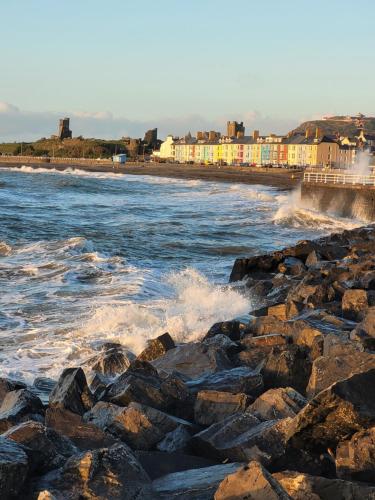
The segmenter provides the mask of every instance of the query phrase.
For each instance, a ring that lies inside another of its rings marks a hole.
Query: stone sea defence
[[[285,250],[235,261],[231,276],[253,299],[252,319],[246,324],[235,320],[215,324],[198,342],[177,345],[168,333],[153,339],[137,357],[120,344],[104,343],[99,351],[82,366],[64,369],[58,381],[38,377],[31,386],[15,380],[0,377],[0,497],[44,500],[115,499],[233,500],[238,499],[375,500],[375,226],[368,226],[312,241],[302,241]]]

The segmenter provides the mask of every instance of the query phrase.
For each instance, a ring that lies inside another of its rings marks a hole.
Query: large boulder
[[[0,377],[0,404],[1,406],[3,400],[5,397],[7,393],[18,390],[27,388],[25,383],[8,378],[4,377]]]
[[[117,500],[154,500],[150,479],[129,448],[124,444],[118,444],[111,447],[86,452],[70,457],[62,468],[48,474],[39,481],[34,491],[35,496],[43,492],[45,496],[38,498],[61,499],[68,499]]]
[[[197,393],[194,408],[194,418],[197,423],[204,426],[210,426],[211,424],[219,422],[227,417],[236,413],[245,411],[250,402],[249,397],[243,393],[233,394],[228,392],[204,390]]]
[[[212,425],[194,436],[192,442],[193,449],[198,453],[204,456],[217,459],[235,461],[241,461],[258,460],[266,465],[273,459],[281,456],[284,452],[287,427],[291,419],[277,420],[273,420],[261,422],[249,412],[238,413],[218,423]]]
[[[354,434],[350,440],[340,442],[336,451],[336,468],[338,477],[343,479],[356,480],[375,483],[375,427],[372,427]]]
[[[252,500],[290,500],[291,498],[276,479],[259,463],[252,460],[249,464],[239,469],[235,472],[227,476],[220,484],[214,496],[214,500],[242,500],[248,498]]]
[[[52,391],[49,398],[49,406],[58,408],[67,409],[82,416],[86,411],[90,410],[94,403],[94,398],[88,386],[84,371],[80,368],[67,368],[62,373],[56,385]]]
[[[332,385],[315,396],[298,414],[293,420],[288,431],[288,445],[296,449],[310,451],[317,454],[324,453],[329,449],[334,450],[339,442],[349,438],[355,433],[371,426],[375,423],[375,368],[362,373],[355,374],[348,378]]]
[[[358,340],[362,342],[366,348],[366,343],[370,342],[371,347],[373,347],[375,340],[375,307],[373,306],[366,311],[361,323],[358,324],[352,333],[351,338],[354,340]]]
[[[342,310],[344,317],[354,320],[359,320],[359,321],[363,319],[368,308],[368,304],[367,291],[360,289],[352,289],[345,291],[345,292],[342,298]]]
[[[167,434],[181,427],[193,433],[193,427],[189,422],[175,417],[148,406],[133,402],[126,407],[117,406],[110,403],[99,402],[84,416],[84,420],[88,423],[94,424],[102,430],[110,432],[128,444],[134,449],[141,450],[149,450],[155,447],[157,443],[163,440]]]
[[[262,377],[257,370],[253,370],[247,367],[239,367],[225,370],[215,373],[206,375],[191,381],[187,381],[186,386],[194,393],[204,390],[210,390],[234,393],[243,393],[255,397],[259,395],[263,390],[263,381]]]
[[[304,397],[291,387],[271,389],[261,395],[248,407],[247,411],[258,417],[260,420],[269,420],[280,419],[288,417],[293,417],[307,404],[307,400]]]
[[[155,498],[169,500],[173,499],[190,500],[205,500],[212,499],[217,488],[221,481],[228,475],[236,471],[242,465],[237,463],[227,463],[200,468],[171,473],[154,480],[152,484],[155,492]]]
[[[337,355],[331,354],[326,356],[322,356],[318,358],[313,362],[311,374],[306,391],[309,398],[311,398],[337,381],[345,379],[355,373],[363,372],[371,368],[375,368],[375,354],[357,351],[349,346],[345,348],[342,347]]]
[[[201,343],[190,343],[178,346],[173,349],[168,350],[163,356],[153,361],[153,366],[159,370],[163,370],[169,373],[176,371],[190,378],[196,378],[209,373],[213,373],[221,370],[230,368],[233,366],[227,355],[226,350],[214,344],[204,341]]]
[[[148,341],[147,346],[138,356],[138,360],[148,361],[152,361],[164,355],[168,351],[175,348],[175,344],[172,338],[169,333],[165,333],[156,338]]]
[[[44,415],[43,405],[39,398],[27,389],[21,389],[7,393],[0,408],[0,432],[4,432],[13,426],[21,422],[28,420],[32,420],[43,421]]]
[[[263,378],[265,388],[287,387],[291,387],[302,394],[305,394],[306,389],[311,371],[311,363],[309,355],[309,349],[304,346],[296,345],[289,345],[279,347],[277,346],[272,349],[265,362],[261,371]]]
[[[53,429],[60,434],[70,439],[78,449],[83,451],[110,446],[116,442],[115,438],[102,430],[97,426],[93,424],[84,422],[82,416],[65,409],[53,407],[46,410],[45,422],[46,426]]]
[[[22,489],[28,473],[28,458],[23,448],[17,443],[8,439],[3,436],[0,436],[0,498],[3,500],[8,500],[16,498],[22,498],[20,495]]]
[[[105,343],[102,348],[102,351],[88,360],[87,363],[94,372],[112,377],[122,373],[128,368],[131,362],[135,359],[135,355],[130,351],[124,348],[121,344],[113,343]]]
[[[193,411],[193,400],[185,384],[178,378],[172,375],[162,378],[151,364],[145,361],[135,360],[129,367],[127,371],[118,377],[106,390],[103,399],[109,402],[122,406],[127,406],[132,402],[136,402],[147,405],[174,415],[190,418]]]
[[[374,500],[375,496],[375,487],[369,485],[336,479],[327,478],[319,476],[315,476],[299,472],[286,470],[282,472],[274,473],[273,476],[290,496],[294,500]]]
[[[72,444],[70,440],[50,428],[45,427],[41,422],[27,421],[9,429],[3,436],[23,446],[29,458],[31,468],[38,473],[44,473],[52,469],[57,468],[64,464],[67,458],[78,452],[77,448]]]

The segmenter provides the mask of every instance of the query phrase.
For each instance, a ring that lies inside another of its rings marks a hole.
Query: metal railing
[[[353,173],[343,173],[329,172],[305,171],[303,181],[308,183],[331,184],[352,185],[356,185],[375,186],[375,174],[371,175],[360,175]]]

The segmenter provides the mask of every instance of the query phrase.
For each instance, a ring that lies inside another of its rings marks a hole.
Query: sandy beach
[[[303,174],[301,171],[277,168],[240,167],[187,165],[175,164],[129,163],[123,166],[116,166],[91,163],[89,164],[79,163],[75,164],[67,163],[48,163],[28,162],[27,165],[32,167],[62,170],[69,168],[75,168],[87,171],[100,172],[117,172],[122,174],[141,175],[147,175],[186,179],[196,179],[210,181],[229,182],[249,184],[258,184],[272,186],[284,189],[292,189],[298,185],[302,178]],[[0,163],[0,167],[16,167],[26,163],[24,161],[16,162],[7,162],[5,161]]]

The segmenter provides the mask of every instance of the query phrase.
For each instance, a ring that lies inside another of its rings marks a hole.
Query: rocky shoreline
[[[236,499],[357,500],[375,499],[375,224],[312,241],[304,241],[284,250],[236,261],[230,278],[254,298],[253,317],[247,325],[234,320],[213,325],[200,342],[176,345],[168,333],[152,340],[144,351],[136,357],[119,344],[103,344],[101,351],[84,366],[65,369],[57,382],[39,377],[31,387],[14,380],[0,377],[0,499],[16,498],[45,500],[80,499],[127,499],[232,500]]]

